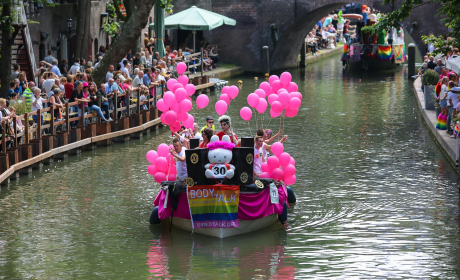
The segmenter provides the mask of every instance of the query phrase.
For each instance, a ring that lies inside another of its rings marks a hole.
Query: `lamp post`
[[[70,66],[71,63],[71,58],[72,60],[71,51],[71,35],[72,23],[72,19],[70,18],[67,20],[67,24],[69,32],[68,34],[67,41],[67,59]]]
[[[72,20],[70,17],[67,21],[67,25],[69,30],[69,40],[70,38],[72,26]]]

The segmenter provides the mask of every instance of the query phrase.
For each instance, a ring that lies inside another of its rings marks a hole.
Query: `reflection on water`
[[[304,70],[292,69],[293,77],[304,97],[297,118],[270,119],[268,114],[249,123],[240,120],[239,109],[246,104],[246,96],[255,90],[262,79],[255,81],[253,76],[231,78],[230,85],[243,81],[239,97],[228,107],[237,136],[248,136],[261,126],[277,131],[281,127],[290,136],[284,147],[296,159],[297,181],[294,187],[298,203],[289,210],[288,224],[281,230],[267,230],[222,240],[191,234],[180,230],[148,225],[148,219],[158,188],[146,171],[145,153],[167,139],[167,128],[154,132],[140,140],[105,147],[49,165],[0,190],[0,279],[54,278],[65,279],[83,279],[108,278],[125,279],[154,278],[231,279],[304,278],[459,278],[460,262],[458,207],[458,178],[454,170],[432,140],[421,121],[405,71],[368,74],[344,74],[336,56],[313,64]],[[217,117],[213,106],[220,93],[211,93],[209,107],[199,111],[194,108],[195,119],[202,126],[207,115]]]

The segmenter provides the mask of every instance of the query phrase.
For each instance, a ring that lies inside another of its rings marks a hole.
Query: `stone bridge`
[[[220,57],[222,62],[245,66],[247,71],[266,72],[267,62],[263,50],[263,46],[269,46],[270,54],[270,70],[276,70],[296,66],[299,53],[304,39],[317,22],[328,13],[349,3],[343,0],[236,0],[175,0],[173,4],[176,13],[194,5],[238,20],[236,26],[223,26],[210,31],[205,31],[203,36],[207,37],[207,41],[218,45]],[[447,33],[447,27],[442,23],[440,18],[435,16],[439,4],[428,4],[413,10],[411,16],[400,23],[405,30],[405,36],[412,36],[421,54],[425,52],[427,46],[421,41],[421,36],[433,33],[437,36]],[[354,0],[353,3],[364,4],[387,13],[399,7],[402,1],[398,0],[395,4],[382,5],[382,1],[360,0]],[[270,24],[277,24],[279,40],[273,44]]]

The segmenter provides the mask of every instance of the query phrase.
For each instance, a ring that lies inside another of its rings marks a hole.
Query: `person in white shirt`
[[[143,79],[144,73],[143,71],[139,71],[138,73],[133,80],[132,87],[141,87],[139,86],[143,85]]]
[[[80,60],[81,59],[77,58],[76,57],[74,65],[72,65],[69,71],[72,75],[74,75],[78,72],[76,71],[80,71]]]
[[[200,144],[203,140],[202,134],[199,131],[199,127],[197,123],[194,123],[193,125],[194,127],[192,133],[192,138],[196,138],[200,139]]]
[[[262,171],[261,167],[263,162],[265,162],[262,151],[263,139],[261,136],[256,136],[255,140],[254,155],[253,169],[254,179],[256,179],[260,178],[260,173],[261,175]]]
[[[32,107],[32,111],[36,111],[39,109],[43,109],[43,102],[48,100],[48,98],[45,94],[45,99],[41,97],[41,91],[39,88],[35,87],[34,86],[33,91],[34,95],[31,97]],[[34,115],[32,116],[35,122],[38,123],[38,116],[36,115]],[[42,116],[40,116],[41,122],[41,124],[43,124],[43,120]]]
[[[129,71],[128,60],[124,60],[123,63],[123,65],[120,70],[121,70],[121,71],[126,73],[129,78],[130,76]]]
[[[173,141],[173,145],[174,149],[170,149],[170,152],[177,162],[176,163],[177,179],[180,180],[186,180],[188,176],[187,173],[187,169],[185,153],[186,148],[182,146],[178,139],[174,139]]]
[[[53,94],[51,90],[51,88],[55,83],[55,81],[54,74],[50,72],[49,74],[48,72],[47,78],[43,83],[42,85],[45,93],[49,96],[51,96]]]
[[[447,98],[447,87],[449,80],[449,78],[447,77],[443,77],[441,81],[442,86],[441,87],[441,91],[439,97],[440,102],[439,102],[441,109],[441,113],[443,116],[447,116],[448,115]]]

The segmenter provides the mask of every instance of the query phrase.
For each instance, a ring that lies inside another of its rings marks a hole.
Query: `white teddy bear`
[[[208,159],[210,163],[205,166],[206,170],[204,175],[208,178],[227,179],[233,178],[234,174],[235,167],[229,163],[231,162],[232,158],[232,150],[235,145],[231,143],[230,139],[228,135],[223,136],[222,141],[218,141],[219,137],[215,135],[211,137],[210,143],[207,146],[209,150],[208,155]]]

